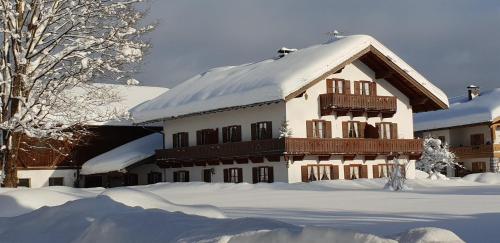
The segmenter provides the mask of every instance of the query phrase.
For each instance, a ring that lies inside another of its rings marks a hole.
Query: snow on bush
[[[480,173],[470,174],[464,177],[463,176],[463,180],[471,181],[489,184],[500,184],[500,173],[494,173],[488,172],[486,173]]]
[[[420,159],[416,163],[416,168],[423,171],[427,172],[431,177],[433,173],[438,173],[444,169],[451,166],[461,166],[455,162],[455,155],[449,151],[449,147],[447,143],[443,144],[441,140],[430,137],[424,139],[423,149],[423,153]]]
[[[406,176],[402,170],[402,168],[407,169],[408,161],[403,161],[397,157],[392,160],[394,161],[393,162],[392,169],[389,175],[388,180],[385,186],[385,188],[390,190],[393,191],[399,191],[408,190],[409,188],[405,185],[406,180]]]

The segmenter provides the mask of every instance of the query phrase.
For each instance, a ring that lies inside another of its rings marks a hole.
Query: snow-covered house
[[[415,128],[417,136],[424,137],[430,136],[440,139],[448,144],[457,157],[457,161],[462,164],[465,168],[456,167],[455,170],[448,171],[451,175],[458,176],[462,176],[468,173],[473,173],[493,171],[498,171],[500,156],[500,88],[493,89],[485,92],[481,92],[479,87],[472,85],[467,88],[467,95],[456,97],[449,100],[450,106],[450,110],[435,111],[417,114],[414,118]]]
[[[86,128],[91,132],[91,135],[84,137],[83,141],[71,144],[63,141],[47,140],[25,137],[21,146],[17,162],[19,183],[20,186],[33,187],[54,186],[59,185],[70,186],[74,186],[78,180],[82,164],[94,157],[134,140],[141,138],[150,134],[161,130],[161,128],[154,124],[142,127],[133,125],[131,119],[112,120],[108,122],[95,122],[86,124]],[[94,84],[100,88],[112,89],[118,96],[121,100],[107,105],[106,107],[102,107],[103,111],[126,111],[167,91],[168,89],[159,87],[155,87],[111,84]]]
[[[363,35],[356,35],[339,39],[331,42],[293,51],[276,58],[255,63],[213,69],[189,79],[160,96],[133,109],[132,113],[136,122],[143,124],[160,121],[164,124],[164,148],[156,151],[157,164],[162,168],[163,180],[173,182],[195,181],[216,182],[297,182],[304,181],[384,177],[395,155],[410,161],[406,173],[409,178],[414,177],[414,161],[422,153],[422,141],[413,137],[413,113],[448,108],[448,101],[446,95],[392,52],[372,37]]]

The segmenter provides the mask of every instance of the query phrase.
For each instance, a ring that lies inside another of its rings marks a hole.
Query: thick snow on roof
[[[170,91],[133,109],[132,113],[136,122],[144,122],[159,119],[179,116],[223,108],[248,105],[277,100],[282,100],[288,95],[299,89],[308,83],[341,64],[371,45],[388,57],[397,65],[447,105],[447,97],[444,93],[375,39],[366,35],[353,35],[331,42],[305,48],[289,54],[282,58],[266,60],[256,63],[216,68],[191,78],[175,87]]]
[[[493,90],[482,92],[481,95],[469,101],[467,96],[461,96],[450,99],[450,108],[447,110],[441,110],[415,114],[414,117],[414,127],[416,131],[428,130],[442,128],[493,121],[495,119],[500,116],[500,88],[498,88]]]
[[[154,133],[120,146],[89,160],[82,165],[81,174],[86,175],[91,174],[104,173],[121,170],[135,163],[154,155],[156,149],[162,148],[163,144],[163,136],[159,133]]]
[[[96,83],[92,85],[99,86],[110,88],[119,96],[121,100],[117,102],[109,103],[106,107],[102,107],[102,109],[107,111],[114,110],[118,112],[125,112],[129,111],[136,106],[157,97],[170,89],[162,87],[160,87],[133,85],[109,84],[101,83]],[[129,120],[112,120],[107,122],[96,122],[89,125],[131,125],[133,121]]]

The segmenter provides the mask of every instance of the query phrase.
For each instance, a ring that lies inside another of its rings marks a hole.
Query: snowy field
[[[287,184],[216,184],[194,183],[168,183],[106,190],[101,188],[87,189],[78,189],[63,187],[55,187],[36,189],[0,189],[0,242],[191,242],[195,241],[212,242],[415,242],[449,241],[456,242],[500,242],[500,175],[488,173],[481,175],[471,175],[463,179],[439,180],[420,179],[408,181],[412,191],[400,192],[383,191],[384,179]]]

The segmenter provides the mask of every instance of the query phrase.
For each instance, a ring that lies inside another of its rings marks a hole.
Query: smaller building
[[[463,176],[468,173],[495,172],[499,172],[500,144],[500,88],[495,89],[481,93],[479,87],[472,85],[467,88],[467,94],[463,96],[453,98],[449,100],[450,106],[449,110],[442,110],[416,114],[414,117],[416,136],[423,137],[436,137],[449,144],[451,149],[455,154],[459,163],[465,168],[458,167],[448,171],[448,174],[452,176]]]

